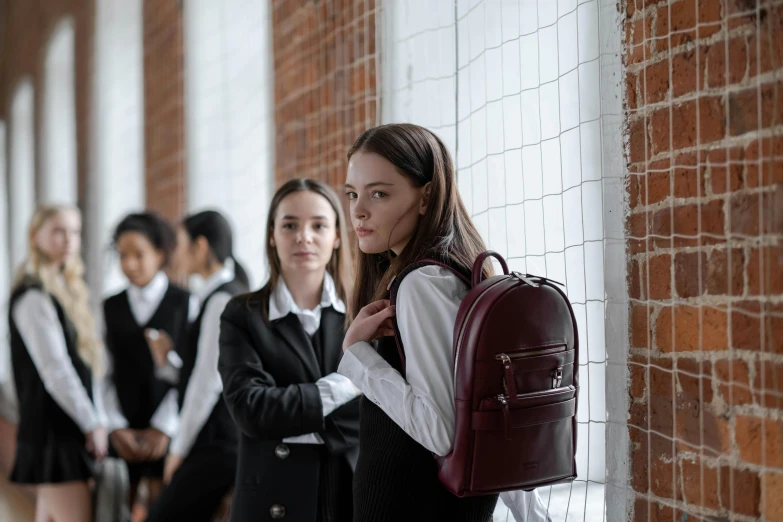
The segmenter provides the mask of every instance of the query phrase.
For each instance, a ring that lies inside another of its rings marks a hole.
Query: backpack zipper
[[[500,353],[495,356],[496,360],[502,361],[505,375],[502,382],[505,393],[515,401],[516,391],[513,368],[511,362],[512,359],[517,359],[563,352],[568,348],[565,344],[548,348],[531,351],[520,351],[509,354],[505,353]],[[559,366],[551,371],[552,383],[552,389],[561,387],[563,376],[563,367]]]
[[[510,397],[506,394],[497,394],[494,398],[495,401],[499,402],[502,408],[504,419],[504,435],[507,440],[512,440],[512,429],[510,415]],[[552,389],[526,394],[526,398],[537,398],[550,395],[554,395],[562,392],[566,389],[575,390],[574,386],[570,385],[565,388]]]
[[[530,351],[520,351],[509,353],[501,353],[496,355],[495,358],[504,362],[508,359],[524,358],[555,353],[566,351],[566,344],[559,344],[558,346]]]
[[[555,389],[550,389],[524,394],[525,399],[531,398],[535,398],[544,397],[550,395],[554,395],[558,393],[561,393],[566,390],[575,390],[575,388],[572,384],[567,386]],[[493,399],[501,403],[501,404],[505,404],[509,402],[510,397],[505,394],[497,394]]]

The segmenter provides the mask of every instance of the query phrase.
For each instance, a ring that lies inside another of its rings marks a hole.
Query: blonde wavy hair
[[[71,205],[40,205],[36,210],[31,221],[28,234],[29,246],[29,255],[18,271],[14,283],[14,288],[27,279],[32,279],[40,283],[45,291],[57,300],[76,329],[77,335],[77,349],[80,356],[91,368],[94,375],[100,375],[104,369],[102,363],[104,346],[96,331],[95,320],[88,301],[88,288],[83,277],[84,265],[80,256],[76,255],[67,260],[62,268],[52,264],[37,246],[35,238],[38,232],[48,221],[62,212],[73,211],[80,215],[79,209]]]

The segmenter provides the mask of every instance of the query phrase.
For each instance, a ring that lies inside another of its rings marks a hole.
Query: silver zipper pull
[[[512,401],[517,401],[517,392],[515,382],[515,378],[511,359],[506,353],[499,353],[496,357],[503,362],[504,369],[503,388]]]
[[[553,389],[561,387],[563,376],[563,371],[562,366],[552,371],[552,385]]]
[[[499,394],[498,397],[499,402],[503,405],[504,425],[504,435],[507,440],[512,440],[512,429],[510,415],[509,404],[506,396]]]

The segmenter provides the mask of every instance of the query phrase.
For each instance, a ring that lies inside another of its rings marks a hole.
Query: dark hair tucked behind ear
[[[409,264],[425,258],[437,258],[463,270],[469,270],[477,256],[485,250],[484,242],[471,220],[458,192],[453,160],[443,142],[431,131],[413,124],[388,124],[369,129],[360,136],[348,152],[348,159],[358,153],[375,153],[394,165],[398,173],[406,177],[418,188],[430,183],[429,197],[426,211],[420,218],[417,228],[402,252],[396,257],[391,256],[391,267],[385,260],[386,254],[366,254],[359,251],[356,283],[352,309],[357,314],[363,306],[388,296],[388,284],[393,277]],[[485,276],[491,274],[492,268],[488,265],[484,271]]]
[[[112,239],[112,243],[115,248],[121,236],[126,233],[132,232],[141,234],[148,239],[155,249],[164,254],[164,267],[168,264],[171,256],[176,246],[176,235],[171,225],[157,213],[150,211],[139,213],[132,213],[123,218],[116,227]]]
[[[194,241],[199,237],[204,237],[208,244],[211,252],[218,263],[225,263],[230,257],[234,262],[236,279],[249,289],[249,279],[247,273],[238,261],[233,256],[233,234],[230,224],[222,214],[211,209],[187,216],[182,223],[190,239]]]

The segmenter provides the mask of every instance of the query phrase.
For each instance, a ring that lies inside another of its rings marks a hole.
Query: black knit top
[[[354,477],[354,522],[429,522],[436,521],[463,522],[491,522],[498,495],[474,497],[459,498],[445,489],[439,481],[437,463],[432,453],[405,433],[380,407],[363,397],[361,402],[359,448],[359,457]],[[378,353],[394,368],[402,372],[401,360],[393,337],[385,337],[378,344]]]

